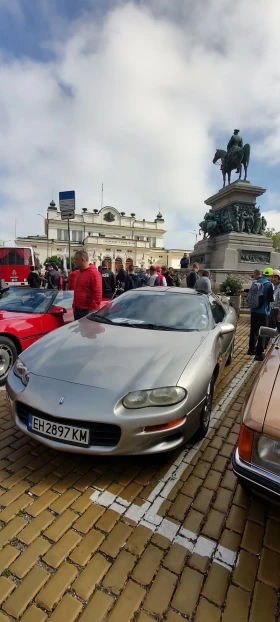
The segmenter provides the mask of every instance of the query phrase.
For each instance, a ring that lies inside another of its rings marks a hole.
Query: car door
[[[235,334],[231,333],[226,335],[220,335],[218,343],[218,354],[220,370],[221,372],[224,367],[228,358],[232,344],[232,342]],[[216,325],[222,324],[227,322],[227,313],[225,308],[222,304],[219,298],[213,294],[209,294],[209,300],[211,307],[212,314]]]

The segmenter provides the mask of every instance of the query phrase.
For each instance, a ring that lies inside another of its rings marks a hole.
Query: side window
[[[209,299],[211,306],[211,308],[215,323],[219,323],[223,321],[225,317],[225,311],[218,299],[211,295],[210,294]]]

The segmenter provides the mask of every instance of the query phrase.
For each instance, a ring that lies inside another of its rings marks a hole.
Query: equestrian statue
[[[227,147],[227,151],[221,149],[217,149],[214,157],[213,162],[215,164],[221,161],[221,168],[223,180],[223,188],[225,187],[226,181],[226,174],[228,177],[228,184],[231,184],[231,173],[233,169],[236,169],[236,173],[239,174],[239,180],[241,179],[242,173],[242,165],[244,168],[244,181],[247,181],[247,174],[250,158],[250,145],[245,143],[244,147],[242,138],[239,134],[239,129],[235,129],[233,134],[228,143]]]

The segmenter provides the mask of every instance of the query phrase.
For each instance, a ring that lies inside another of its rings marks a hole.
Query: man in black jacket
[[[199,264],[194,262],[192,270],[187,275],[187,287],[193,289],[195,285],[195,284],[199,277],[198,273],[199,269]]]
[[[48,264],[47,267],[46,279],[47,283],[47,289],[53,289],[57,290],[59,289],[60,281],[60,277],[59,273],[54,267],[52,264]]]
[[[167,286],[172,287],[174,286],[174,282],[172,277],[169,273],[168,269],[166,265],[163,265],[161,268],[161,272],[164,277],[165,277]]]
[[[30,288],[40,288],[41,282],[41,280],[39,276],[35,271],[35,267],[34,266],[30,266],[30,272],[27,278],[27,281]]]
[[[116,283],[116,279],[114,274],[108,267],[108,262],[105,260],[102,261],[102,266],[100,272],[100,273],[102,277],[102,295],[103,299],[112,299],[113,296],[115,291]]]
[[[188,253],[184,253],[184,255],[180,261],[180,265],[181,269],[187,269],[189,265],[189,258],[187,254]]]

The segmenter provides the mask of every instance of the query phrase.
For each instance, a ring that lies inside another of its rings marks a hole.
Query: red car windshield
[[[54,290],[41,290],[28,288],[14,287],[4,292],[0,298],[0,310],[4,311],[24,313],[34,314],[38,313],[42,314],[47,312],[54,297]]]

